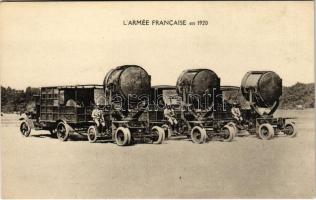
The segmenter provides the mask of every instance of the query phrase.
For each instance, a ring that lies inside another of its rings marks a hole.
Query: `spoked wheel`
[[[165,141],[167,139],[169,139],[170,135],[170,133],[168,125],[164,124],[164,126],[163,124],[161,128],[164,130],[165,137]]]
[[[157,126],[153,126],[155,127],[152,127],[152,134],[154,135],[153,138],[153,143],[156,144],[160,144],[164,141],[165,137],[165,132],[163,128]]]
[[[60,122],[60,124],[59,122],[56,129],[57,133],[57,138],[62,141],[66,141],[68,139],[69,135],[69,129],[65,123],[64,122]]]
[[[28,137],[29,136],[31,132],[31,128],[29,124],[25,121],[22,121],[20,125],[20,130],[21,134],[25,137]]]
[[[232,138],[233,140],[235,134],[236,134],[234,129],[231,125],[230,127],[228,124],[226,125],[222,128],[222,132],[224,133],[223,136],[223,140],[224,142],[228,142],[232,141]]]
[[[297,135],[297,131],[295,126],[294,123],[290,122],[291,123],[287,123],[285,126],[285,128],[284,132],[287,136],[291,137],[295,137]]]
[[[197,144],[205,143],[206,141],[207,136],[206,131],[205,129],[198,126],[196,126],[192,128],[191,133],[191,138],[194,144],[195,143],[199,143]]]
[[[114,137],[115,135],[115,140],[117,145],[121,146],[125,146],[130,144],[131,140],[131,134],[129,129],[128,128],[120,127],[116,130]]]
[[[237,136],[238,132],[238,129],[235,123],[234,122],[230,122],[226,124],[234,129],[234,137]]]
[[[91,126],[88,128],[87,135],[88,139],[90,143],[95,143],[97,140],[98,131],[96,126]]]
[[[264,139],[262,140],[267,140],[271,139],[274,135],[274,130],[271,124],[265,123],[266,124],[261,124],[258,129],[258,134],[259,138]]]

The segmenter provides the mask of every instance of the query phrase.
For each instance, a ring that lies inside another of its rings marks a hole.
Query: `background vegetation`
[[[39,94],[39,88],[34,88],[28,87],[24,90],[20,90],[12,89],[11,87],[7,87],[7,88],[1,86],[1,112],[7,113],[16,112],[23,112],[31,108],[35,104],[32,98],[34,94]]]

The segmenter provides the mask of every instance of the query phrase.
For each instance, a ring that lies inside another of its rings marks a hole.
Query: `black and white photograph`
[[[0,146],[1,154],[1,199],[185,199],[302,198],[315,198],[315,126],[314,43],[314,1],[257,1],[161,2],[153,1],[89,2],[83,1],[49,2],[1,2],[0,7],[0,62],[1,108]]]

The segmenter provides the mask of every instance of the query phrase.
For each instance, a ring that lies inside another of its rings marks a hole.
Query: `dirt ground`
[[[268,141],[260,140],[253,136],[235,138],[231,143],[219,142],[210,142],[206,144],[194,144],[188,140],[170,140],[161,145],[141,144],[125,147],[120,147],[112,143],[101,143],[91,144],[84,140],[62,142],[49,136],[47,131],[32,131],[31,136],[27,138],[22,137],[19,132],[16,115],[5,115],[1,117],[2,124],[1,131],[1,170],[2,198],[260,198],[309,198],[315,196],[315,167],[314,144],[315,140],[314,129],[314,110],[303,110],[301,111],[281,111],[279,115],[295,116],[299,133],[296,138],[279,137]]]

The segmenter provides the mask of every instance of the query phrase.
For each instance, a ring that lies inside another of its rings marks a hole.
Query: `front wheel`
[[[291,138],[296,136],[297,135],[297,131],[295,126],[293,122],[289,122],[291,123],[287,123],[285,126],[285,128],[284,132],[287,136],[291,137]]]
[[[206,131],[205,129],[198,126],[196,126],[192,128],[191,133],[191,138],[194,144],[195,143],[199,143],[197,144],[205,143],[206,141],[207,136]]]
[[[154,136],[153,137],[153,144],[160,144],[164,141],[165,137],[165,132],[163,128],[157,126],[153,126],[155,127],[152,127],[152,132]]]
[[[88,139],[90,143],[95,143],[97,140],[98,131],[96,126],[91,126],[88,128],[87,135]]]
[[[225,142],[229,142],[233,140],[234,136],[236,133],[233,127],[228,125],[225,125],[222,129],[223,133],[224,133],[223,137],[223,141]]]
[[[259,138],[264,139],[262,140],[267,140],[271,139],[274,135],[274,130],[271,124],[265,123],[266,124],[261,124],[258,129],[258,134]]]
[[[125,146],[130,144],[131,140],[131,134],[129,129],[128,128],[120,127],[116,130],[114,137],[115,137],[116,144],[120,146]]]
[[[29,122],[23,121],[22,121],[20,125],[20,130],[21,134],[25,137],[28,137],[29,136],[31,132],[31,128],[29,124],[27,123]]]

